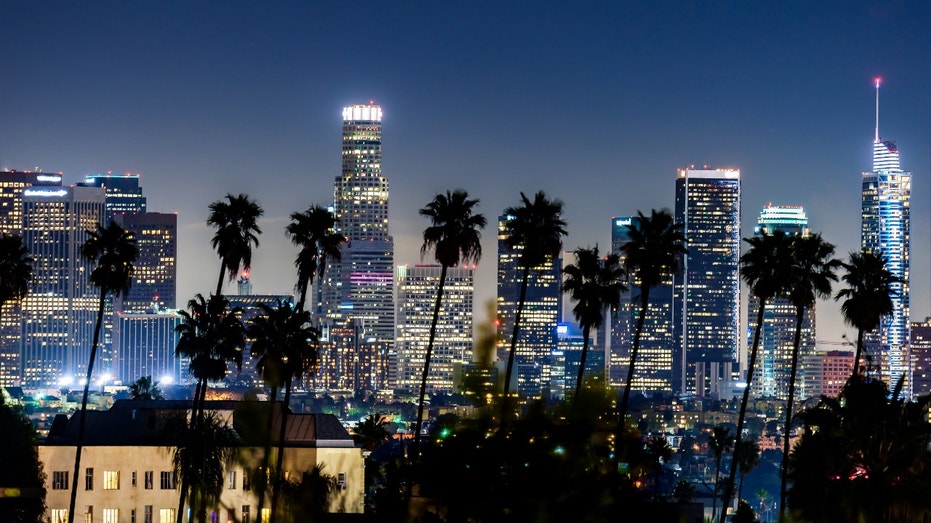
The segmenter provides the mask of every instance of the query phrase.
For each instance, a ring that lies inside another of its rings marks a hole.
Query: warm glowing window
[[[103,511],[103,523],[118,523],[119,520],[118,515],[118,509],[114,508],[104,508]]]
[[[175,523],[175,509],[171,508],[164,508],[159,510],[159,523]]]
[[[104,483],[104,490],[119,490],[119,471],[104,471],[103,481]]]
[[[68,515],[68,509],[51,509],[51,523],[67,523],[68,518],[67,513]]]

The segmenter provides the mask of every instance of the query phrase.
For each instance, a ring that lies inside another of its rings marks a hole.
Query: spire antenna
[[[880,142],[879,127],[879,89],[881,82],[881,77],[874,78],[876,92],[875,113],[876,111],[875,120],[876,118],[875,129],[875,135],[874,142]]]

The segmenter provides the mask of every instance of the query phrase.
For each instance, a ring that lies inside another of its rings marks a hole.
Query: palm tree
[[[158,400],[162,399],[162,393],[158,386],[157,382],[153,382],[151,376],[142,376],[129,386],[129,392],[132,400],[140,400],[144,401],[153,400]]]
[[[654,470],[653,485],[654,489],[653,496],[654,501],[657,501],[662,469],[664,464],[669,462],[673,451],[665,436],[660,435],[649,438],[645,443],[645,453],[649,460],[650,465]]]
[[[846,323],[858,329],[856,353],[852,375],[856,376],[859,372],[865,333],[871,332],[879,326],[882,317],[893,312],[892,297],[895,293],[893,286],[902,281],[887,269],[886,261],[881,252],[875,254],[867,249],[858,253],[850,252],[848,263],[840,262],[847,272],[842,278],[848,287],[837,292],[835,300],[843,299],[841,310]]]
[[[354,443],[361,446],[362,450],[369,453],[373,452],[385,442],[389,439],[391,435],[385,427],[387,422],[383,415],[375,414],[371,414],[356,424],[352,431],[352,436]]]
[[[833,245],[823,240],[819,233],[808,236],[792,236],[790,243],[790,263],[788,269],[788,294],[789,300],[796,310],[796,321],[787,401],[786,406],[785,431],[783,442],[783,455],[781,467],[781,481],[779,515],[780,521],[784,519],[787,487],[787,466],[790,447],[790,436],[801,333],[805,310],[815,305],[816,299],[831,297],[831,281],[837,281],[835,270],[841,263],[832,257],[835,250]]]
[[[22,236],[3,233],[0,237],[0,307],[14,300],[21,300],[28,291],[28,286],[33,276],[33,264],[35,260],[31,257],[28,250],[24,244]]]
[[[211,241],[212,246],[217,252],[221,260],[221,265],[216,294],[222,294],[224,274],[228,272],[229,280],[233,280],[242,269],[250,270],[252,257],[252,247],[260,245],[257,235],[261,233],[257,221],[264,213],[263,209],[245,194],[234,195],[226,194],[227,201],[219,200],[209,204],[210,213],[206,224],[217,229]]]
[[[564,268],[565,278],[562,285],[562,292],[570,294],[571,299],[576,302],[573,312],[583,331],[583,344],[573,402],[576,406],[582,386],[591,330],[600,328],[604,320],[604,312],[606,308],[617,309],[620,303],[620,294],[628,289],[625,281],[628,274],[621,265],[619,255],[612,253],[601,260],[597,245],[593,248],[579,248],[575,250],[576,265],[570,265]]]
[[[558,199],[550,200],[543,191],[538,191],[532,201],[521,191],[521,205],[505,209],[506,220],[504,226],[506,238],[505,243],[508,249],[519,249],[518,265],[523,268],[518,304],[515,314],[506,371],[502,404],[501,425],[502,431],[506,425],[509,399],[509,394],[521,318],[525,300],[530,271],[557,257],[562,247],[562,237],[567,234],[565,221],[560,218],[564,203]]]
[[[625,388],[622,398],[616,434],[616,441],[620,442],[622,434],[625,429],[626,417],[643,327],[648,308],[650,291],[665,282],[680,271],[682,257],[687,254],[682,224],[676,224],[670,211],[653,209],[649,218],[639,211],[637,217],[627,229],[628,242],[621,247],[624,258],[624,266],[640,289],[640,303]]]
[[[736,462],[736,454],[742,447],[743,430],[763,324],[766,305],[771,299],[785,294],[787,290],[788,273],[787,269],[790,264],[790,238],[783,230],[775,230],[771,234],[764,230],[761,235],[743,239],[750,245],[750,249],[740,257],[741,276],[750,288],[751,294],[759,300],[754,336],[748,363],[746,381],[747,385],[743,392],[737,427],[734,449],[735,455],[731,462]],[[737,467],[731,466],[729,480],[723,495],[723,506],[728,506],[731,500]],[[724,523],[726,509],[722,514],[720,523]]]
[[[430,365],[442,300],[443,291],[448,268],[457,266],[461,263],[477,263],[481,257],[481,231],[486,225],[487,221],[484,215],[475,212],[479,203],[479,199],[472,199],[465,190],[458,189],[438,194],[418,213],[430,220],[430,225],[423,231],[422,257],[433,250],[435,260],[441,265],[441,271],[425,357],[418,402],[418,411],[414,435],[414,459],[419,458],[419,438],[422,428],[424,404]]]
[[[737,491],[737,499],[742,499],[742,494],[743,482],[746,475],[759,465],[760,461],[760,449],[757,443],[751,440],[737,440],[740,442],[735,444],[734,453],[732,463],[732,468],[740,470],[740,478]]]
[[[124,296],[129,290],[134,272],[134,263],[138,255],[135,239],[132,233],[127,231],[112,221],[106,228],[98,223],[95,230],[87,231],[88,237],[81,247],[81,255],[84,260],[95,265],[90,274],[89,281],[100,290],[97,317],[84,387],[80,414],[71,497],[68,515],[69,523],[73,522],[81,458],[83,446],[87,400],[97,351],[107,295]]]
[[[240,370],[242,365],[242,351],[245,344],[245,329],[240,318],[241,310],[237,308],[230,310],[229,301],[222,295],[212,295],[208,301],[198,293],[188,304],[189,311],[180,311],[183,322],[175,328],[180,335],[175,354],[190,359],[189,370],[197,381],[192,408],[191,429],[195,434],[199,426],[203,421],[208,381],[220,381],[226,376],[230,363],[234,363]],[[177,517],[177,522],[181,523],[185,499],[188,489],[188,481],[182,476]]]
[[[225,479],[224,470],[233,459],[238,441],[237,434],[214,413],[209,413],[203,417],[196,429],[186,424],[184,418],[179,418],[167,426],[175,438],[172,460],[173,473],[181,480],[182,484],[190,486],[190,505],[194,513],[201,522],[207,523],[207,509],[216,505],[219,501]]]
[[[286,233],[294,245],[301,248],[295,262],[298,274],[298,291],[300,296],[295,308],[299,310],[304,310],[308,287],[313,283],[315,276],[318,280],[323,277],[328,259],[339,262],[341,258],[340,246],[346,242],[346,238],[340,234],[334,232],[337,221],[334,215],[324,207],[315,205],[301,213],[293,212],[290,216],[292,221],[285,227]]]
[[[292,384],[294,380],[316,366],[319,334],[316,328],[311,326],[310,312],[294,309],[286,302],[279,302],[275,308],[260,303],[262,312],[250,321],[247,333],[252,342],[250,350],[252,357],[256,359],[256,370],[271,390],[271,409],[274,410],[279,389],[284,388],[284,401],[281,407],[279,436],[275,480],[273,484],[272,507],[272,521],[276,518],[278,496],[281,479],[287,422]],[[270,445],[268,445],[263,459],[262,470],[268,470],[270,458]],[[271,427],[274,417],[270,413],[268,421],[268,441],[271,441]],[[260,495],[259,513],[264,497]]]
[[[713,497],[712,514],[712,522],[715,518],[716,512],[717,491],[720,485],[720,470],[722,458],[725,453],[733,447],[734,443],[734,436],[730,433],[730,429],[722,425],[718,425],[713,427],[711,436],[709,437],[708,444],[715,458],[715,492]],[[727,507],[722,505],[722,511],[726,512]]]

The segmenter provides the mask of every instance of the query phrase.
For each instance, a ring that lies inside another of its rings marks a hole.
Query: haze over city
[[[691,164],[742,169],[742,236],[749,236],[761,208],[768,203],[805,206],[813,229],[835,244],[839,257],[860,247],[860,172],[870,170],[874,122],[874,77],[882,77],[879,134],[898,145],[903,169],[913,171],[911,307],[914,321],[931,314],[929,270],[931,135],[929,129],[931,72],[924,60],[931,50],[931,2],[826,2],[792,6],[719,3],[649,5],[641,3],[552,4],[314,3],[178,2],[2,3],[0,8],[0,168],[63,172],[66,184],[106,171],[140,173],[150,210],[180,213],[179,304],[212,288],[217,262],[206,225],[207,205],[227,193],[248,193],[267,210],[251,276],[257,293],[288,293],[294,284],[293,250],[282,232],[289,213],[333,201],[333,179],[339,172],[340,111],[344,106],[373,100],[384,108],[384,173],[391,183],[391,221],[396,263],[419,263],[420,232],[427,223],[416,212],[438,192],[461,186],[482,200],[481,209],[491,220],[525,193],[541,189],[565,201],[566,249],[589,245],[610,246],[610,217],[673,206],[675,169]],[[494,298],[495,233],[488,228],[476,285],[478,303]],[[818,309],[818,339],[838,340],[845,331],[835,303]]]

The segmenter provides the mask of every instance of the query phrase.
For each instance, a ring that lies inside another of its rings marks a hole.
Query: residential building
[[[440,265],[403,265],[396,268],[397,304],[396,372],[392,388],[411,394],[419,393],[442,270]],[[454,376],[462,371],[458,369],[472,360],[474,275],[474,267],[448,267],[446,272],[442,298],[434,339],[433,349],[427,383],[427,393],[452,393],[454,389]]]
[[[674,391],[684,394],[725,399],[732,395],[734,375],[738,370],[740,290],[739,279],[740,220],[740,171],[736,169],[705,169],[680,168],[676,182],[675,219],[683,228],[687,243],[688,255],[684,257],[684,268],[674,279],[673,304],[673,333],[676,349],[672,362]]]
[[[888,271],[899,280],[892,285],[892,313],[882,317],[878,329],[865,338],[869,353],[879,355],[878,364],[881,378],[888,383],[894,383],[902,376],[906,376],[905,395],[910,398],[912,387],[908,345],[910,341],[910,214],[911,173],[901,169],[898,149],[893,141],[883,140],[879,133],[879,79],[876,83],[876,123],[873,147],[873,171],[862,173],[861,197],[862,209],[861,236],[861,248],[884,256]]]
[[[178,427],[183,425],[191,403],[184,401],[143,401],[121,400],[105,411],[88,411],[77,498],[77,510],[84,521],[115,523],[174,523],[178,506],[180,481],[173,471],[172,460]],[[336,489],[329,502],[329,512],[363,513],[364,467],[361,449],[354,445],[351,437],[334,415],[291,413],[287,419],[283,472],[287,477],[296,478],[318,466],[335,479]],[[250,422],[270,405],[264,402],[207,401],[206,411],[214,414],[237,433],[240,443],[234,459],[224,466],[224,480],[219,502],[207,512],[212,521],[261,522],[268,518],[269,504],[266,500],[262,515],[258,514],[258,499],[252,483],[253,471],[261,465],[263,443]],[[55,523],[66,522],[70,499],[78,425],[81,414],[77,412],[69,418],[60,414],[53,424],[46,441],[39,446],[39,457],[47,476],[46,503],[50,520]],[[278,427],[281,405],[277,403],[273,421]]]
[[[523,396],[534,398],[542,397],[550,381],[550,356],[557,347],[556,325],[561,321],[562,300],[561,285],[562,253],[558,258],[545,261],[541,266],[532,268],[529,272],[525,299],[518,332],[512,380],[516,380],[516,387],[510,387]],[[519,262],[521,247],[508,248],[506,224],[510,217],[502,214],[498,222],[497,314],[499,330],[498,361],[505,365],[508,360],[524,271]]]

